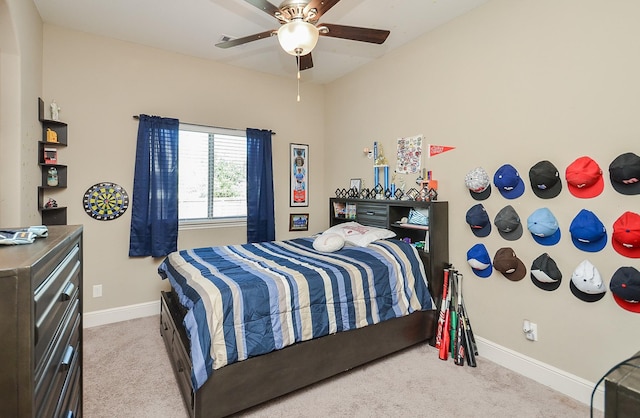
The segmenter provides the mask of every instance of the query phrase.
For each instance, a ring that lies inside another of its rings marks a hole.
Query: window
[[[201,224],[213,222],[246,221],[246,131],[208,127],[181,123],[179,133],[179,218],[181,224]]]

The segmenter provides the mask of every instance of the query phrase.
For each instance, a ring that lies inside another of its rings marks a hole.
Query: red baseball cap
[[[632,258],[640,258],[640,215],[629,211],[627,211],[620,216],[613,224],[612,243],[614,249],[621,255]]]
[[[592,198],[598,196],[604,190],[604,181],[601,168],[594,160],[586,156],[584,156],[577,159],[566,168],[565,176],[570,193],[575,196],[581,198]]]

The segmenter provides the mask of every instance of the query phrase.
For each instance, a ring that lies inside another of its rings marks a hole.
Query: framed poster
[[[308,201],[309,197],[309,162],[309,146],[304,144],[298,144],[290,143],[290,207],[305,207],[309,205]]]
[[[308,226],[309,214],[305,213],[306,214],[290,214],[289,231],[308,231]]]
[[[417,173],[421,170],[422,146],[423,138],[421,134],[413,137],[401,138],[397,140],[397,164],[395,172],[401,174],[412,174]]]

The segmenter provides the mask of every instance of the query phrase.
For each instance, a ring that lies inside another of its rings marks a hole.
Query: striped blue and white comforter
[[[299,342],[342,331],[358,328],[417,311],[434,309],[422,263],[414,247],[399,240],[378,240],[366,247],[346,246],[333,254],[313,250],[313,238],[300,238],[291,240],[182,250],[169,255],[158,268],[160,276],[168,279],[187,311],[184,324],[191,342],[192,380],[196,389],[202,385],[215,369]]]

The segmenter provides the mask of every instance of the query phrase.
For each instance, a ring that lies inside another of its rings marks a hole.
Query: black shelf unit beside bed
[[[61,121],[48,119],[45,118],[44,103],[42,99],[38,97],[38,118],[42,126],[42,138],[38,143],[38,162],[41,172],[41,184],[38,188],[38,195],[37,199],[38,209],[41,213],[42,225],[67,225],[67,207],[61,206],[46,207],[47,199],[62,190],[67,188],[67,166],[57,162],[58,158],[58,150],[68,146],[68,128],[67,123]],[[48,176],[51,169],[55,170],[55,184],[48,184]],[[56,156],[54,162],[49,161],[44,157],[48,150]],[[55,134],[55,140],[51,140],[49,136],[53,131]]]
[[[448,201],[377,200],[346,198],[330,198],[330,227],[340,223],[354,221],[362,224],[389,229],[396,233],[398,239],[409,238],[413,243],[424,242],[424,249],[418,250],[427,274],[432,279],[443,275],[443,270],[449,265]],[[411,209],[416,209],[428,212],[428,226],[412,225],[400,222],[404,217],[408,218]],[[430,289],[435,303],[439,307],[442,291],[442,287]]]

